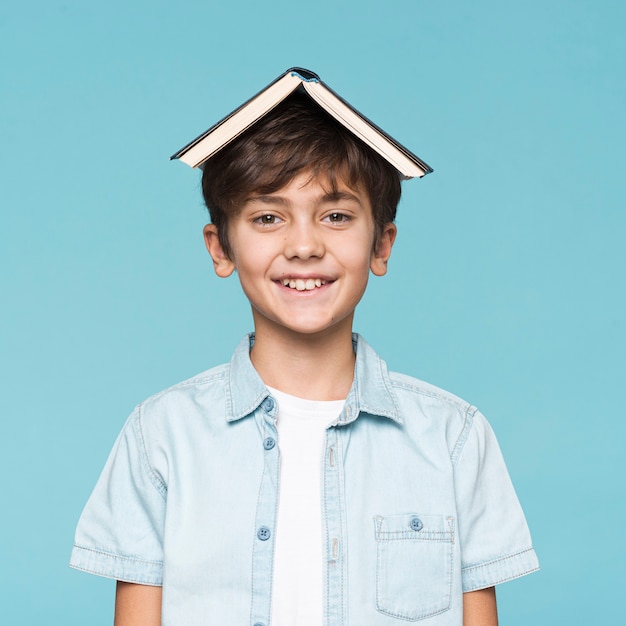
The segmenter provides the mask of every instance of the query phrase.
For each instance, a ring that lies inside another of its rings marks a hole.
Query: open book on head
[[[315,103],[371,148],[393,165],[403,179],[421,177],[433,171],[431,167],[369,120],[320,80],[316,74],[306,69],[294,67],[288,70],[257,94],[173,155],[170,159],[178,159],[192,167],[202,167],[205,162],[227,144],[253,125],[293,92],[300,90],[307,94]]]

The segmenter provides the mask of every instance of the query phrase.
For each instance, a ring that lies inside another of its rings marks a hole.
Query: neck
[[[352,342],[352,318],[325,332],[308,335],[290,332],[284,328],[276,329],[256,326],[256,337],[251,353],[251,359],[255,368],[265,383],[285,393],[305,399],[318,400],[341,400],[346,398],[353,380],[355,359]]]

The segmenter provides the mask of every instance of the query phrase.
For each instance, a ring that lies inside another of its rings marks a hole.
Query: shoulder
[[[225,424],[239,419],[252,413],[267,395],[265,386],[251,363],[249,355],[252,336],[247,334],[236,348],[229,362],[209,369],[168,388],[148,398],[137,407],[138,413],[153,421],[174,420],[191,421],[195,418],[204,422],[208,421],[213,423],[220,421]]]
[[[224,414],[224,401],[227,386],[229,367],[227,363],[209,369],[169,387],[147,398],[136,406],[134,413],[137,420],[146,426],[150,425],[154,427],[163,426],[167,423],[177,422],[183,419],[188,420],[201,414],[206,415],[207,407],[211,407]]]
[[[204,371],[171,386],[149,397],[140,404],[140,406],[153,406],[170,400],[188,396],[193,396],[199,393],[214,391],[222,389],[228,377],[229,364],[222,364]]]
[[[403,422],[408,432],[421,439],[428,434],[446,441],[448,450],[453,458],[459,454],[469,434],[475,427],[477,421],[484,420],[476,406],[452,393],[422,380],[398,372],[389,372],[389,381],[397,402]]]
[[[396,393],[418,401],[426,402],[456,411],[460,411],[464,413],[476,411],[476,407],[450,392],[424,381],[402,373],[391,371],[389,374],[389,379],[392,387]]]
[[[360,383],[361,394],[366,401],[364,406],[378,408],[380,415],[386,415],[403,424],[417,437],[425,429],[429,432],[445,432],[448,439],[458,437],[477,412],[476,407],[455,395],[438,387],[408,375],[388,370],[386,363],[360,335],[355,335],[357,349],[357,378]],[[387,407],[394,407],[391,412]]]

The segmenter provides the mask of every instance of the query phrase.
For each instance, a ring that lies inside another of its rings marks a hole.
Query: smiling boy
[[[243,290],[251,304],[255,330],[255,343],[251,353],[252,362],[266,384],[298,397],[321,400],[345,399],[353,378],[354,354],[352,347],[352,325],[355,308],[365,291],[370,270],[376,275],[384,276],[396,231],[395,226],[388,222],[380,234],[375,234],[373,214],[368,195],[364,190],[352,189],[339,179],[333,191],[328,180],[305,170],[277,192],[266,194],[251,194],[228,226],[230,253],[225,252],[214,224],[205,226],[205,241],[218,276],[229,277],[236,269]]]
[[[400,179],[396,170],[308,99],[295,93],[207,162],[203,171],[203,194],[212,218],[203,235],[217,275],[226,278],[236,272],[253,311],[254,332],[243,339],[229,364],[214,368],[142,402],[128,419],[78,526],[72,566],[118,580],[115,626],[243,626],[394,626],[414,621],[429,626],[491,626],[497,623],[494,585],[536,570],[537,563],[526,524],[492,431],[477,409],[448,393],[407,376],[393,373],[352,328],[355,308],[366,290],[369,273],[384,276],[396,236],[395,213],[400,196]]]

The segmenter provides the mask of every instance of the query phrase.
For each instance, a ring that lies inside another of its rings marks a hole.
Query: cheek
[[[264,280],[271,266],[273,258],[271,252],[256,242],[251,242],[248,248],[243,247],[239,247],[240,253],[234,255],[236,269],[241,283],[244,290],[249,289],[253,289],[256,284]]]
[[[341,250],[341,254],[344,261],[344,266],[349,268],[354,272],[359,273],[359,272],[367,274],[368,273],[372,254],[369,246],[363,244],[363,242],[356,242],[350,245],[344,245]]]

